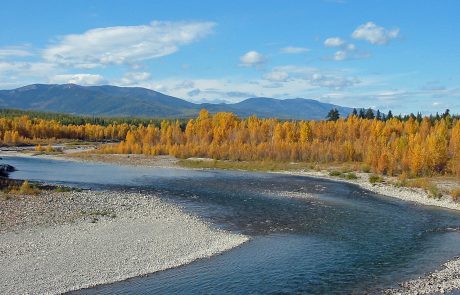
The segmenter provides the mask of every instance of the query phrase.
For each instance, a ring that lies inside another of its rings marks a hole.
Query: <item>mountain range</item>
[[[339,106],[310,99],[297,98],[293,99],[278,99],[263,97],[249,98],[237,103],[227,103],[215,104],[205,103],[197,104],[175,97],[166,95],[149,89],[137,87],[121,87],[108,85],[100,86],[83,86],[72,84],[34,84],[10,90],[0,90],[0,108],[57,112],[81,115],[116,117],[141,117],[164,118],[184,118],[196,116],[201,109],[206,109],[212,113],[225,111],[234,113],[242,117],[254,115],[265,118],[270,117],[282,119],[324,119],[331,108],[337,108],[342,116],[348,115],[352,110],[351,108]]]

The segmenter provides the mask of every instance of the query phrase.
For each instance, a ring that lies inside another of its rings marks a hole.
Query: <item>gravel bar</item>
[[[97,192],[82,192],[44,193],[37,196],[15,197],[1,201],[0,246],[0,294],[57,294],[69,291],[122,280],[180,266],[201,258],[209,257],[238,246],[248,240],[247,236],[216,229],[207,223],[156,197],[137,193]]]

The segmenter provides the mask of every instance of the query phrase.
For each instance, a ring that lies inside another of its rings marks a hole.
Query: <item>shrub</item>
[[[39,143],[38,145],[36,145],[34,149],[36,150],[34,151],[41,152],[45,151],[45,150],[44,146],[43,148]]]
[[[46,147],[45,151],[48,153],[55,152],[54,148],[50,145],[52,144],[50,144]]]
[[[454,188],[456,189],[452,189],[450,194],[451,194],[452,199],[455,201],[460,201],[460,188]]]
[[[351,180],[358,179],[358,177],[355,173],[352,172],[348,173],[342,176],[346,179]]]
[[[362,164],[361,167],[362,172],[369,173],[371,170],[370,166],[366,164]]]
[[[412,187],[424,189],[428,193],[430,197],[437,198],[441,198],[442,194],[436,185],[432,183],[426,179],[422,178],[418,178],[420,179],[416,179],[409,181],[408,180],[407,186]]]
[[[440,191],[436,185],[432,184],[428,187],[428,189],[429,195],[434,198],[440,199],[443,196],[441,191]]]
[[[342,176],[343,173],[339,171],[332,171],[328,174],[331,176]]]
[[[68,192],[72,191],[72,188],[63,186],[58,186],[53,190],[56,192]]]
[[[39,190],[35,188],[31,185],[30,184],[26,179],[19,188],[18,193],[24,195],[35,195],[39,193]]]
[[[383,178],[377,175],[374,174],[369,176],[369,181],[371,184],[382,183],[384,181]]]

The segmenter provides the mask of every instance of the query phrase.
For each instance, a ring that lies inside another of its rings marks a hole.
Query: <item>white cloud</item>
[[[361,82],[358,79],[354,78],[349,78],[341,76],[326,75],[319,73],[317,73],[312,76],[311,81],[312,85],[330,89],[339,90],[352,86]]]
[[[148,25],[132,26],[121,26],[92,29],[80,34],[67,35],[61,38],[57,44],[51,46],[44,50],[43,57],[46,61],[62,65],[80,68],[94,68],[100,66],[116,64],[135,64],[141,61],[160,57],[171,54],[177,51],[181,45],[185,45],[204,37],[211,33],[215,24],[211,22],[170,22],[154,21]]]
[[[311,50],[308,48],[303,47],[299,47],[287,46],[289,47],[285,47],[280,50],[282,52],[280,53],[289,54],[296,54],[305,53]]]
[[[240,59],[240,66],[248,67],[252,67],[257,66],[263,64],[266,60],[264,56],[256,51],[250,51],[241,56]]]
[[[0,75],[6,75],[4,74],[13,75],[17,75],[23,77],[43,77],[56,70],[55,64],[46,63],[42,62],[30,62],[10,61],[0,62]]]
[[[337,61],[341,61],[355,59],[359,59],[366,58],[370,56],[369,53],[362,51],[357,50],[356,46],[354,44],[350,43],[346,43],[344,42],[339,50],[336,51],[332,57],[333,60]]]
[[[272,71],[264,75],[264,79],[266,79],[270,81],[275,81],[279,82],[281,81],[285,81],[288,79],[289,75],[287,72],[283,71]]]
[[[327,47],[339,47],[345,44],[345,41],[342,39],[338,37],[330,37],[332,38],[328,38],[324,41],[324,45]]]
[[[348,55],[348,53],[347,52],[343,50],[338,50],[340,51],[335,52],[334,56],[334,60],[339,61],[341,61],[347,59]]]
[[[130,86],[131,85],[136,85],[140,82],[145,81],[150,79],[151,75],[150,73],[146,72],[129,72],[124,74],[119,83],[122,85]]]
[[[296,81],[302,82],[307,87],[318,87],[339,90],[361,83],[357,78],[348,77],[342,73],[335,71],[330,71],[322,70],[310,67],[292,66],[279,66],[281,67],[276,67],[270,72],[264,75],[264,79],[274,82],[288,82],[287,85],[291,82]],[[285,87],[279,85],[277,87]]]
[[[372,22],[368,22],[368,23],[361,25],[352,33],[352,37],[356,39],[365,40],[372,44],[379,45],[383,45],[388,43],[389,41],[398,37],[400,32],[399,28],[391,29],[393,30],[388,30],[383,27],[379,26]]]
[[[96,74],[60,74],[62,75],[57,75],[53,76],[50,80],[50,83],[56,83],[58,84],[69,83],[81,85],[100,85],[108,82],[100,75]]]
[[[15,57],[22,57],[31,56],[32,54],[32,53],[25,49],[21,47],[7,47],[3,48],[0,48],[0,58],[10,57],[14,56]]]
[[[186,80],[182,81],[175,85],[175,88],[178,89],[189,89],[194,87],[195,85],[193,81],[189,80]]]
[[[354,44],[350,43],[351,44],[347,44],[345,48],[347,49],[345,50],[352,51],[356,50],[356,46]]]

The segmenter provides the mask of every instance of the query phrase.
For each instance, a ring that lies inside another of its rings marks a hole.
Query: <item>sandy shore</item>
[[[132,193],[98,192],[66,192],[64,193],[44,193],[38,196],[3,199],[0,205],[0,266],[0,294],[58,294],[64,292],[122,280],[186,264],[198,259],[208,257],[233,248],[247,241],[249,237],[215,229],[208,224],[155,197]]]

